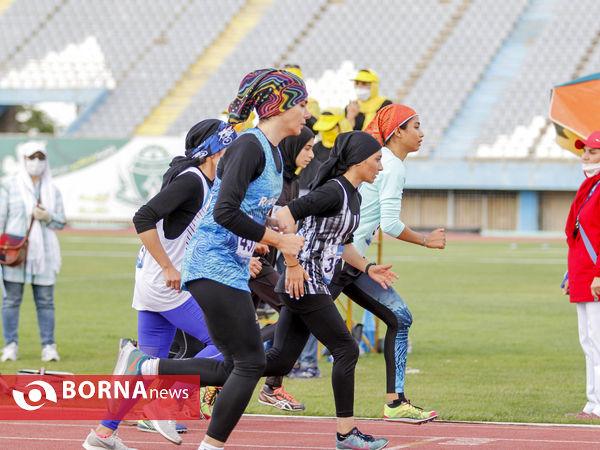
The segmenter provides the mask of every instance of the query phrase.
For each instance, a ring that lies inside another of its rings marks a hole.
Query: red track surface
[[[585,425],[537,425],[435,422],[421,426],[417,426],[373,420],[360,420],[358,426],[364,432],[388,438],[391,442],[386,449],[412,448],[445,450],[455,448],[525,449],[600,449],[600,427]],[[277,416],[244,416],[229,439],[227,449],[334,449],[335,420],[330,418],[320,418]],[[0,426],[0,448],[25,450],[52,449],[82,449],[81,445],[92,427],[96,426],[96,422],[19,422],[1,421]],[[178,448],[157,434],[139,432],[134,427],[122,425],[118,433],[127,445],[141,450]],[[209,422],[203,421],[183,422],[190,429],[183,435],[184,441],[180,448],[197,449]]]

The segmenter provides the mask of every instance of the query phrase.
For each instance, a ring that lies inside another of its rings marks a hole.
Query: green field
[[[469,420],[568,423],[564,413],[580,411],[585,403],[585,361],[578,342],[576,312],[558,287],[566,266],[566,245],[561,242],[514,242],[508,241],[450,241],[444,251],[438,251],[393,241],[385,241],[384,260],[392,263],[400,278],[394,286],[409,305],[415,319],[410,334],[414,349],[408,360],[409,368],[419,372],[407,374],[406,394],[416,405],[436,410],[443,420]],[[70,234],[60,233],[63,267],[56,286],[57,327],[56,336],[61,362],[45,364],[47,368],[85,374],[111,373],[119,337],[136,337],[136,313],[131,307],[135,258],[140,245],[135,235]],[[385,386],[383,356],[363,355],[358,362],[355,410],[359,417],[381,417]],[[286,388],[307,405],[307,415],[335,415],[329,376],[332,364],[324,360],[319,364],[324,378],[316,380],[285,380]],[[26,289],[20,324],[20,361],[1,364],[1,373],[14,374],[18,368],[39,368],[41,364],[38,331],[30,289]],[[247,410],[253,413],[278,413],[275,409],[260,405],[254,399]],[[360,321],[363,312],[356,307],[354,317]]]

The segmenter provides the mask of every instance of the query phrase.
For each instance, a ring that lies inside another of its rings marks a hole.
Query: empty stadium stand
[[[309,85],[327,78],[326,73],[346,73],[341,67],[374,68],[380,74],[380,94],[410,105],[420,112],[427,136],[418,158],[444,157],[450,139],[455,145],[448,154],[460,158],[569,159],[569,155],[555,148],[547,115],[549,89],[554,85],[597,70],[600,60],[600,22],[593,19],[600,10],[600,2],[589,0],[403,0],[219,0],[92,0],[7,0],[0,3],[0,91],[9,92],[26,89],[59,90],[105,89],[107,93],[68,132],[75,137],[127,137],[136,134],[181,135],[200,118],[218,116],[230,103],[241,77],[251,69],[293,63],[300,64]],[[331,91],[339,90],[338,100],[348,96],[350,81],[346,79],[331,83]],[[486,86],[502,81],[502,90],[491,95]],[[509,61],[503,49],[520,56]],[[463,131],[470,139],[455,139]],[[473,102],[473,98],[487,98],[487,102]],[[511,68],[501,72],[498,65]]]

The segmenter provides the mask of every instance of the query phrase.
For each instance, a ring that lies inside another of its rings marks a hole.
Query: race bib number
[[[145,246],[142,246],[138,254],[136,261],[136,267],[140,269],[143,268],[144,258],[147,252]]]
[[[238,244],[236,252],[236,256],[241,260],[245,261],[249,261],[253,254],[256,244],[256,242],[242,237],[238,237]]]
[[[323,275],[322,279],[325,284],[329,284],[332,280],[335,268],[342,255],[344,249],[344,245],[332,245],[324,250],[322,259],[323,263],[322,268]]]

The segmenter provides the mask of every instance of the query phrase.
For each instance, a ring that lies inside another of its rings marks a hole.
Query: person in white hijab
[[[26,262],[17,266],[2,265],[3,294],[2,299],[2,315],[3,333],[6,345],[2,353],[1,361],[16,360],[18,356],[18,328],[19,312],[25,284],[32,284],[42,347],[41,357],[42,361],[59,361],[54,335],[55,319],[54,296],[54,286],[61,264],[60,250],[55,230],[64,228],[66,224],[61,194],[53,183],[48,162],[45,142],[37,141],[30,141],[17,146],[18,169],[15,174],[3,180],[0,186],[0,232],[24,238],[31,224]]]

